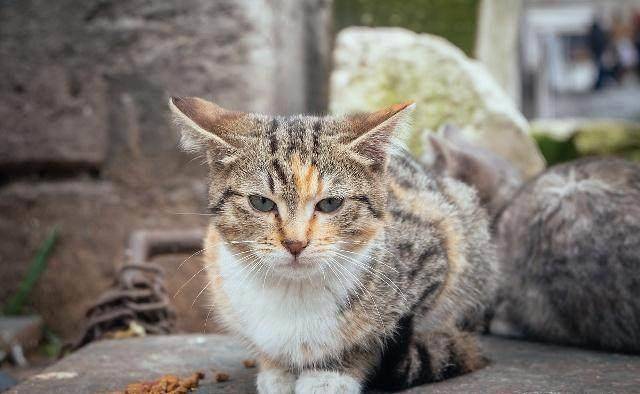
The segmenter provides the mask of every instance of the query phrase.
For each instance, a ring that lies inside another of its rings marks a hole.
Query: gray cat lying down
[[[510,202],[513,196],[522,185],[524,180],[518,169],[506,160],[490,151],[468,141],[463,135],[461,130],[451,125],[445,125],[435,134],[425,134],[423,147],[425,151],[419,160],[437,173],[454,178],[474,187],[477,191],[480,203],[488,212],[493,225],[502,208]]]
[[[608,158],[584,159],[552,167],[519,189],[513,187],[519,180],[503,167],[506,162],[486,160],[487,151],[474,152],[468,143],[458,141],[445,135],[434,138],[440,158],[430,161],[443,171],[478,188],[484,204],[492,214],[495,240],[501,262],[504,279],[491,327],[493,333],[517,335],[538,340],[624,352],[640,352],[640,166],[620,159]],[[511,189],[512,197],[504,198]]]

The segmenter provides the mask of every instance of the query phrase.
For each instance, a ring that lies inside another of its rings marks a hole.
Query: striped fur
[[[479,368],[484,363],[471,333],[463,332],[459,324],[481,314],[492,298],[496,283],[495,255],[489,241],[487,218],[472,189],[451,178],[435,177],[394,144],[393,135],[406,122],[412,107],[406,103],[377,112],[340,118],[304,116],[278,117],[231,112],[200,99],[173,99],[170,105],[183,134],[184,146],[204,152],[211,171],[209,194],[212,216],[205,246],[216,316],[228,330],[240,337],[262,362],[257,384],[260,392],[305,392],[315,387],[322,392],[358,392],[365,386],[397,389],[443,379]],[[274,201],[278,208],[272,212],[258,212],[246,201],[251,194],[264,196]],[[327,214],[313,209],[321,199],[331,197],[345,199],[338,211]],[[282,245],[289,238],[309,243],[296,260]]]

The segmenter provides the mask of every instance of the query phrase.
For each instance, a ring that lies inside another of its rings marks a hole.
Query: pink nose
[[[287,239],[282,242],[286,249],[288,249],[292,255],[296,256],[301,253],[303,249],[307,246],[308,242],[306,241],[293,240],[289,240]]]

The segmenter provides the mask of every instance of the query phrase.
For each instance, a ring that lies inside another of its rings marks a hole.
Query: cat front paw
[[[350,376],[336,372],[326,371],[308,371],[301,374],[298,379],[295,386],[295,394],[359,394],[361,391],[361,386],[359,382]]]
[[[270,369],[258,373],[256,382],[257,388],[259,394],[293,394],[296,383],[296,377],[288,371],[276,369]]]

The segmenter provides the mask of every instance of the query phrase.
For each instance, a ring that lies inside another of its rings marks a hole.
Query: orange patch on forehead
[[[322,183],[319,172],[316,166],[309,163],[303,163],[298,153],[294,153],[291,160],[291,165],[294,182],[296,189],[301,201],[302,202],[310,200],[321,192],[322,188]]]

